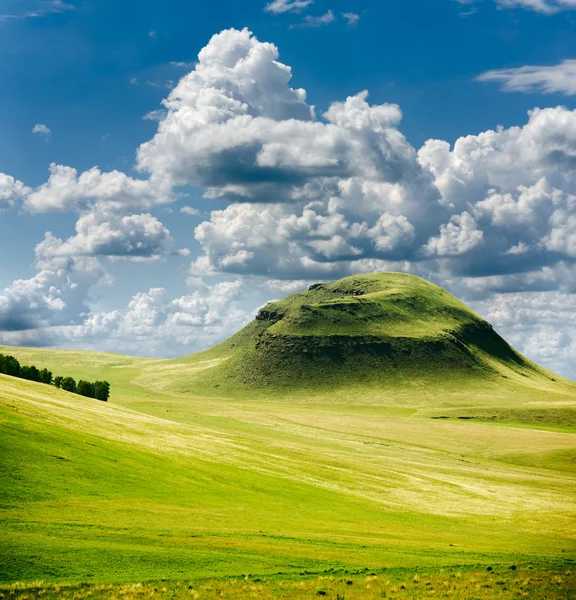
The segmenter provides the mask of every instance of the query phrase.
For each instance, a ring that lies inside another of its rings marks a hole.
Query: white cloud
[[[0,210],[11,208],[19,201],[26,197],[31,190],[21,182],[6,174],[0,172]]]
[[[77,234],[65,241],[55,238],[51,233],[47,233],[44,241],[37,246],[37,254],[46,260],[64,257],[99,256],[122,259],[139,260],[154,260],[171,253],[173,241],[168,230],[156,218],[149,214],[142,214],[117,217],[104,214],[97,211],[92,211],[81,216],[76,225]]]
[[[523,242],[519,242],[518,244],[511,247],[511,248],[505,253],[510,255],[519,254],[523,254],[529,251],[529,246]]]
[[[141,146],[138,152],[139,169],[150,173],[151,181],[167,185],[204,187],[206,197],[224,197],[230,200],[255,201],[302,201],[325,196],[327,188],[337,189],[338,180],[357,175],[369,175],[381,181],[395,181],[409,171],[420,172],[415,153],[395,127],[401,118],[401,111],[394,105],[368,106],[365,92],[342,103],[334,103],[326,113],[327,124],[316,120],[313,108],[307,104],[305,91],[290,88],[291,69],[278,62],[278,50],[271,44],[261,43],[247,31],[229,30],[215,36],[200,54],[197,68],[182,79],[164,103],[168,111],[153,139]]]
[[[550,227],[548,234],[542,241],[547,250],[560,253],[566,257],[576,258],[576,213],[569,214],[566,210],[559,209],[552,214],[549,221]]]
[[[196,66],[196,62],[176,61],[172,61],[168,64],[173,67],[185,69],[189,70]]]
[[[200,54],[196,69],[184,77],[166,100],[167,117],[159,123],[157,135],[138,150],[139,167],[163,185],[191,185],[204,188],[205,196],[243,202],[212,213],[211,220],[200,224],[194,233],[204,252],[193,262],[196,271],[269,274],[294,279],[345,274],[381,261],[406,262],[413,271],[428,260],[427,272],[439,269],[484,277],[496,271],[526,272],[527,262],[534,260],[543,268],[571,255],[550,250],[551,214],[560,208],[571,214],[576,189],[572,166],[576,155],[576,115],[563,108],[533,110],[525,127],[502,128],[459,139],[453,147],[441,140],[429,140],[417,154],[400,132],[401,109],[393,105],[370,106],[365,92],[331,105],[320,122],[306,100],[306,92],[290,88],[291,70],[278,62],[278,52],[274,45],[261,43],[247,31],[228,30],[214,37]]]
[[[525,66],[517,68],[495,70],[489,71],[477,77],[477,81],[493,81],[501,83],[504,91],[536,92],[546,94],[557,93],[572,95],[576,95],[576,60],[566,60],[559,64],[552,66]]]
[[[543,14],[552,15],[565,10],[572,10],[576,9],[576,0],[494,0],[501,8],[522,8],[535,11]],[[473,4],[479,0],[456,0],[462,4]]]
[[[24,332],[59,325],[66,325],[82,319],[82,315],[88,310],[86,303],[90,289],[95,285],[106,281],[106,274],[93,259],[76,261],[72,259],[50,262],[39,257],[37,262],[39,269],[38,274],[29,279],[15,281],[0,293],[0,343],[18,343],[18,337]]]
[[[32,129],[32,133],[41,135],[47,139],[51,136],[51,130],[44,124],[37,123]]]
[[[191,216],[196,216],[200,215],[200,211],[198,209],[188,206],[183,206],[180,210],[181,213],[184,214]]]
[[[164,188],[155,187],[147,180],[134,179],[119,171],[102,172],[96,167],[79,174],[74,168],[53,163],[50,168],[50,176],[47,182],[28,195],[25,202],[25,208],[31,212],[70,211],[83,210],[96,202],[103,211],[124,213],[142,210],[147,210],[154,206],[172,201],[170,193]]]
[[[36,3],[36,7],[20,13],[4,14],[0,14],[0,21],[7,20],[17,20],[33,18],[40,18],[59,13],[74,11],[75,7],[60,0],[46,0],[41,3]]]
[[[314,0],[274,0],[265,6],[265,11],[275,14],[280,14],[290,12],[300,12],[312,4],[313,4]]]
[[[266,288],[274,293],[278,293],[283,297],[286,295],[303,291],[307,289],[311,284],[310,280],[267,280],[265,284]]]
[[[441,226],[439,236],[430,239],[424,249],[426,254],[438,256],[458,256],[478,247],[483,241],[483,232],[479,230],[476,223],[473,218],[467,211],[459,215],[455,215],[451,217],[450,222]]]
[[[305,17],[303,23],[299,26],[304,27],[319,27],[335,22],[337,19],[332,10],[328,10],[327,12],[322,15],[316,16],[308,15]]]
[[[140,355],[178,356],[200,350],[219,341],[233,333],[253,316],[253,311],[247,311],[240,306],[243,286],[240,280],[228,281],[208,285],[201,279],[192,278],[188,280],[189,294],[172,299],[164,288],[154,288],[145,293],[136,294],[125,310],[93,313],[80,325],[60,329],[54,332],[69,344],[74,341],[95,346],[100,349],[106,349]]]
[[[358,23],[360,19],[360,15],[356,13],[352,12],[344,12],[346,13],[342,13],[342,17],[346,20],[348,25],[354,25]]]
[[[540,364],[557,372],[562,371],[566,377],[576,378],[576,295],[555,291],[535,292],[496,294],[487,299],[473,304],[474,309],[495,326],[498,331],[511,343],[522,352]]]
[[[162,120],[166,115],[166,111],[162,109],[158,109],[156,110],[150,111],[143,116],[143,120],[155,121],[158,122]]]
[[[565,10],[572,10],[576,9],[576,0],[497,0],[502,6],[509,7],[521,7],[530,9],[547,14],[553,14]]]

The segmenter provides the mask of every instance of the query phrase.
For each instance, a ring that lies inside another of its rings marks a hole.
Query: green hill
[[[224,370],[233,378],[254,385],[308,386],[322,381],[328,384],[372,381],[384,383],[398,383],[416,377],[444,378],[448,376],[484,377],[504,374],[507,370],[534,375],[543,373],[512,349],[490,326],[442,288],[414,276],[396,273],[381,273],[347,278],[332,283],[313,285],[308,291],[290,296],[282,301],[270,303],[260,311],[253,323],[226,343],[225,347],[238,351]]]
[[[539,368],[513,350],[485,322],[442,289],[417,278],[393,273],[347,278],[267,305],[245,329],[210,351],[176,360],[139,359],[113,354],[0,347],[0,353],[15,355],[19,360],[79,378],[111,381],[113,394],[107,404],[39,384],[0,375],[0,581],[137,581],[251,574],[267,578],[279,573],[340,573],[366,568],[537,563],[565,560],[576,552],[574,493],[576,486],[576,385]]]
[[[330,283],[312,285],[309,290],[266,305],[248,326],[215,348],[193,356],[164,363],[158,372],[142,379],[148,385],[174,393],[263,397],[290,396],[297,402],[303,396],[326,397],[331,401],[371,403],[374,398],[379,402],[384,392],[390,397],[418,388],[431,392],[459,391],[462,385],[493,389],[497,396],[506,380],[515,385],[558,391],[572,384],[542,369],[518,353],[501,338],[490,325],[442,288],[415,276],[398,273],[377,273],[350,277]]]

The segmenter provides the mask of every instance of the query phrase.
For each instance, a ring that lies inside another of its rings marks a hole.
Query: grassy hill
[[[112,398],[107,404],[27,381],[0,375],[0,581],[71,581],[126,582],[249,574],[270,577],[274,574],[327,573],[386,568],[438,568],[451,565],[566,563],[576,552],[574,492],[576,488],[576,385],[546,372],[515,352],[484,322],[442,289],[407,275],[379,274],[326,284],[266,306],[252,324],[215,349],[171,362],[95,353],[0,347],[0,351],[63,374],[112,382]],[[357,368],[363,377],[348,377]]]
[[[260,310],[255,320],[235,335],[211,350],[173,361],[164,361],[139,379],[143,386],[173,393],[258,398],[290,398],[295,402],[305,400],[366,404],[399,401],[411,403],[429,397],[436,408],[439,396],[461,392],[463,380],[468,389],[485,390],[497,400],[515,391],[522,396],[526,387],[545,398],[548,392],[574,394],[575,385],[542,369],[514,350],[488,324],[460,301],[438,286],[414,276],[400,273],[377,273],[346,278],[331,283],[314,285],[308,290],[268,304]]]

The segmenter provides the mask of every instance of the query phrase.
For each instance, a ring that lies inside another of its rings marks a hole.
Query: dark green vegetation
[[[440,574],[439,568],[475,566],[475,577],[490,565],[532,565],[541,578],[525,584],[476,589],[459,597],[482,598],[541,589],[563,590],[576,546],[576,385],[536,366],[509,347],[489,326],[446,292],[417,278],[395,273],[344,279],[267,306],[257,320],[222,345],[197,355],[169,361],[132,358],[113,354],[13,348],[9,351],[23,363],[38,364],[76,379],[109,380],[114,388],[113,402],[106,404],[68,394],[57,388],[0,374],[0,582],[93,582],[101,587],[74,588],[74,593],[123,595],[126,583],[168,580],[155,586],[176,598],[184,589],[172,582],[206,579],[205,586],[246,585],[214,580],[250,573],[255,596],[290,597],[281,582],[308,572],[337,578],[326,591],[336,599],[344,572],[401,568]],[[303,581],[302,597],[317,589],[317,577]],[[346,600],[377,597],[346,592]]]
[[[481,569],[473,568],[420,569],[416,570],[399,569],[353,572],[332,570],[319,576],[289,577],[278,575],[271,577],[244,576],[236,578],[195,580],[174,582],[166,581],[124,584],[51,585],[40,582],[22,585],[0,586],[0,598],[28,599],[32,595],[49,600],[75,600],[109,598],[135,599],[157,597],[180,599],[214,600],[223,598],[239,600],[257,599],[304,600],[323,598],[330,600],[380,600],[384,598],[400,600],[413,600],[439,597],[465,600],[503,600],[527,597],[534,600],[571,599],[576,585],[574,567],[557,565],[540,568],[529,565],[497,565]]]
[[[81,380],[77,383],[72,377],[67,377],[57,376],[53,378],[53,373],[45,368],[39,370],[35,365],[29,366],[21,365],[17,358],[11,355],[0,354],[0,374],[3,374],[28,380],[48,385],[54,384],[57,387],[69,392],[103,401],[108,401],[110,394],[110,383],[103,381],[90,382]]]

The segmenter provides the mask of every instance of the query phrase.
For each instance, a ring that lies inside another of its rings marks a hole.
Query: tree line
[[[71,377],[53,376],[52,372],[44,368],[39,370],[35,365],[29,366],[21,365],[19,361],[13,356],[9,355],[0,354],[0,373],[7,375],[54,386],[69,392],[103,401],[108,401],[110,394],[110,384],[105,381],[99,381],[91,382],[83,380],[76,381]]]

